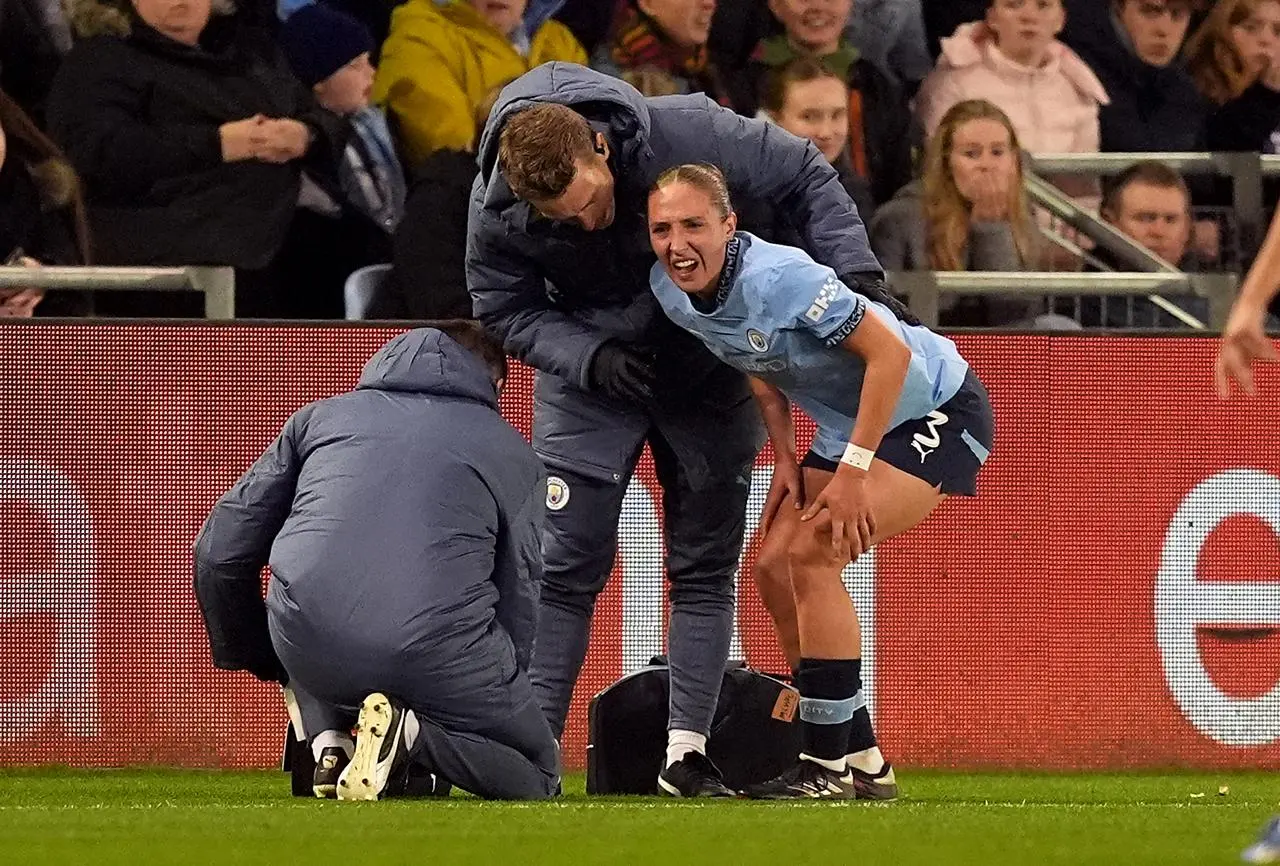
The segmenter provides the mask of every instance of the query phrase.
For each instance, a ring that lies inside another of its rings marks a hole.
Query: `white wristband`
[[[846,448],[840,462],[864,471],[868,471],[875,454],[874,451],[850,443]]]

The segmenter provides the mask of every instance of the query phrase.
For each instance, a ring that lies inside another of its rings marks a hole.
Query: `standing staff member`
[[[482,138],[469,222],[466,272],[476,315],[510,352],[539,371],[535,391],[533,445],[550,472],[544,545],[546,572],[531,676],[543,709],[557,735],[562,733],[574,686],[586,653],[593,607],[612,570],[622,499],[644,444],[649,443],[664,496],[663,521],[671,602],[669,645],[671,688],[668,753],[658,786],[676,796],[728,796],[718,771],[705,756],[705,744],[718,696],[733,625],[733,575],[740,554],[752,463],[764,436],[745,379],[664,318],[647,286],[652,257],[644,218],[648,188],[664,169],[693,160],[721,164],[731,186],[742,196],[769,200],[791,216],[813,255],[848,280],[881,274],[854,206],[825,157],[811,144],[763,122],[741,117],[700,95],[647,98],[620,80],[570,64],[552,62],[528,73],[503,89]]]
[[[950,494],[975,495],[975,479],[992,446],[993,422],[987,393],[950,340],[905,321],[870,295],[850,289],[803,252],[739,232],[723,175],[709,165],[682,165],[661,175],[649,199],[650,240],[659,260],[651,272],[652,289],[668,315],[728,364],[749,374],[774,446],[775,472],[762,517],[763,543],[755,575],[797,679],[804,750],[795,766],[774,780],[748,789],[748,795],[771,799],[816,798],[894,799],[898,794],[894,774],[877,747],[861,683],[859,622],[840,575],[846,565],[870,548],[919,524]],[[789,400],[798,404],[819,424],[809,454],[798,462]]]

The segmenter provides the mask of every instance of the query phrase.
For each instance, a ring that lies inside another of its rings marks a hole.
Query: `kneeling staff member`
[[[317,760],[316,795],[363,801],[398,792],[413,761],[462,789],[484,797],[529,799],[553,796],[559,782],[557,746],[527,680],[542,570],[539,542],[546,486],[540,463],[520,435],[499,416],[497,396],[507,370],[502,350],[470,322],[443,322],[395,337],[369,360],[354,391],[307,405],[293,415],[267,451],[214,507],[196,541],[196,591],[208,630],[215,666],[290,682]],[[263,605],[258,574],[268,562],[273,572]],[[355,744],[349,734],[360,706]]]

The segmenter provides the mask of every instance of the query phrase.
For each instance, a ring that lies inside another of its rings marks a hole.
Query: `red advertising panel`
[[[1280,760],[1280,376],[1266,372],[1260,384],[1270,399],[1221,403],[1212,395],[1210,339],[966,336],[956,340],[993,395],[997,442],[975,498],[949,500],[925,525],[869,554],[845,572],[864,621],[865,664],[882,742],[895,763],[918,766],[1070,768],[1278,766]],[[36,325],[0,328],[0,764],[65,763],[90,766],[151,762],[230,767],[267,766],[277,758],[285,716],[276,691],[246,676],[213,670],[191,587],[191,544],[207,510],[302,404],[351,387],[364,361],[394,331],[369,328]],[[584,761],[586,699],[663,648],[660,495],[647,457],[626,497],[615,573],[597,609],[591,648],[566,735],[567,764]],[[756,541],[743,554],[734,652],[763,670],[783,670],[782,660],[749,577]],[[517,428],[529,432],[531,376],[522,368],[504,396],[504,410]],[[771,474],[767,454],[758,465],[749,508],[757,515]]]

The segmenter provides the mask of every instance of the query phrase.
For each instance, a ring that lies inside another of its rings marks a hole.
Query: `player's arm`
[[[796,509],[802,508],[804,504],[803,484],[796,451],[795,428],[788,399],[782,391],[769,383],[755,377],[748,377],[750,388],[762,415],[774,453],[774,467],[772,479],[757,531],[762,536],[767,534],[784,500],[790,496]]]
[[[210,642],[214,666],[226,670],[245,670],[262,680],[284,680],[287,676],[271,645],[261,587],[261,571],[268,562],[271,545],[290,513],[301,462],[296,443],[299,416],[307,412],[306,408],[291,418],[271,446],[218,502],[203,525],[195,544],[195,590]]]
[[[866,370],[850,444],[852,448],[874,454],[887,431],[901,394],[912,355],[908,346],[874,313],[863,316],[862,320],[840,344],[843,349],[863,359]],[[846,462],[842,462],[842,467],[865,473]],[[868,466],[871,457],[866,457]]]
[[[1230,396],[1233,378],[1248,395],[1255,392],[1251,365],[1254,360],[1275,361],[1280,359],[1274,346],[1264,333],[1264,324],[1269,303],[1280,293],[1280,211],[1277,211],[1261,249],[1247,276],[1224,329],[1215,368],[1215,377],[1219,395],[1224,399]]]

